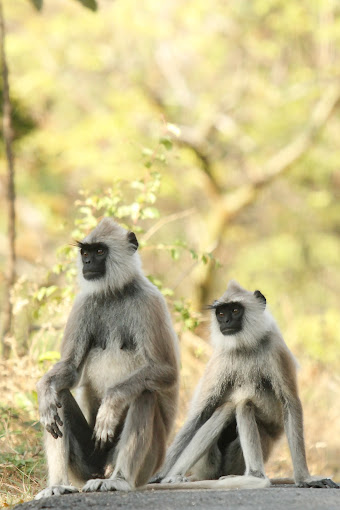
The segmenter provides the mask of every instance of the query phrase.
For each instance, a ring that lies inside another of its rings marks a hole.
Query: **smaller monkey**
[[[303,429],[303,414],[297,386],[296,361],[286,344],[273,317],[266,306],[266,299],[260,291],[251,292],[244,289],[236,281],[231,281],[222,297],[211,305],[211,339],[214,350],[196,390],[190,408],[187,420],[167,452],[165,463],[160,473],[153,481],[178,486],[184,481],[183,487],[212,488],[249,488],[270,486],[270,482],[265,473],[264,465],[270,454],[274,444],[285,430],[288,440],[294,468],[294,480],[298,487],[339,488],[330,478],[311,476],[307,467]]]

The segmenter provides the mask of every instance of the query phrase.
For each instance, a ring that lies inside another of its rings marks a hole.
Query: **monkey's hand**
[[[339,485],[329,478],[324,478],[320,476],[310,476],[300,481],[296,481],[296,485],[299,487],[304,488],[335,488],[339,489],[340,487]]]
[[[50,392],[44,395],[44,398],[40,402],[39,408],[40,416],[40,421],[49,433],[56,439],[62,437],[63,435],[59,427],[61,427],[63,423],[59,415],[58,411],[62,406],[58,399],[57,392]]]
[[[124,403],[119,399],[112,396],[104,398],[100,406],[97,415],[93,435],[94,440],[95,438],[95,444],[96,448],[103,448],[106,443],[113,440],[116,428],[119,422],[124,409]]]

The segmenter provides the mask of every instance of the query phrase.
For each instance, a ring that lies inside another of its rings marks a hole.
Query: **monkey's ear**
[[[207,305],[203,308],[207,310],[212,310],[217,308],[220,304],[216,299],[212,304],[208,305]]]
[[[265,309],[266,305],[266,299],[264,295],[258,290],[257,289],[254,293],[254,296],[261,301]]]
[[[133,249],[133,251],[136,251],[138,248],[139,244],[137,240],[136,236],[134,232],[130,231],[129,233],[128,231],[127,237],[130,244]]]

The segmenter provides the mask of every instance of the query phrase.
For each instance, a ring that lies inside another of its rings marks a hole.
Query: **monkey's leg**
[[[166,435],[165,428],[158,404],[156,394],[145,390],[138,398],[133,401],[129,408],[121,437],[117,446],[118,455],[117,456],[115,469],[110,479],[104,480],[96,479],[88,481],[83,488],[84,492],[103,491],[130,490],[145,484],[161,465],[164,459],[166,444]]]
[[[240,438],[238,437],[230,443],[227,447],[224,454],[222,462],[222,467],[221,471],[223,476],[230,475],[243,475],[246,469],[242,449],[240,442]]]
[[[246,468],[245,475],[253,476],[261,478],[265,478],[264,463],[260,436],[255,417],[255,412],[254,405],[249,400],[238,405],[236,409],[236,415],[237,427],[244,458]]]
[[[239,435],[237,438],[230,442],[227,446],[225,452],[223,456],[222,465],[222,471],[223,475],[243,475],[246,468],[242,449]],[[264,426],[258,423],[257,424],[260,437],[263,457],[264,463],[267,460],[272,449],[274,442],[273,438],[268,434]]]
[[[235,412],[235,408],[234,404],[229,402],[217,408],[211,417],[202,425],[169,472],[164,480],[165,484],[168,481],[177,481],[178,476],[183,476],[190,470],[193,465],[197,463],[202,456],[209,450],[217,440],[223,429],[234,418]]]
[[[94,451],[94,442],[92,438],[92,431],[82,413],[77,403],[69,390],[62,390],[58,396],[62,406],[59,411],[63,424],[60,428],[62,432],[62,437],[55,438],[49,433],[45,431],[45,447],[48,469],[48,487],[37,494],[35,499],[72,492],[79,492],[74,486],[70,485],[69,474],[73,475],[75,478],[84,480],[90,478],[95,473],[102,471],[105,463],[107,453]]]
[[[215,480],[219,478],[221,474],[222,455],[217,443],[216,441],[209,450],[199,460],[190,470],[190,476],[188,477],[188,481],[209,480]]]

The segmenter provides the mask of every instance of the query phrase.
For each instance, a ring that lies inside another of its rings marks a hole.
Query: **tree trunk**
[[[6,154],[7,166],[7,193],[8,215],[8,232],[9,252],[7,268],[7,281],[6,290],[4,298],[3,319],[2,344],[2,354],[5,359],[10,355],[10,346],[8,339],[12,333],[13,323],[13,312],[11,300],[11,292],[15,282],[16,276],[15,266],[16,262],[15,237],[16,239],[15,202],[14,161],[12,149],[13,135],[11,113],[11,106],[9,94],[8,71],[5,48],[5,30],[2,1],[0,0],[0,48],[2,67],[3,93],[3,124],[2,128]]]

